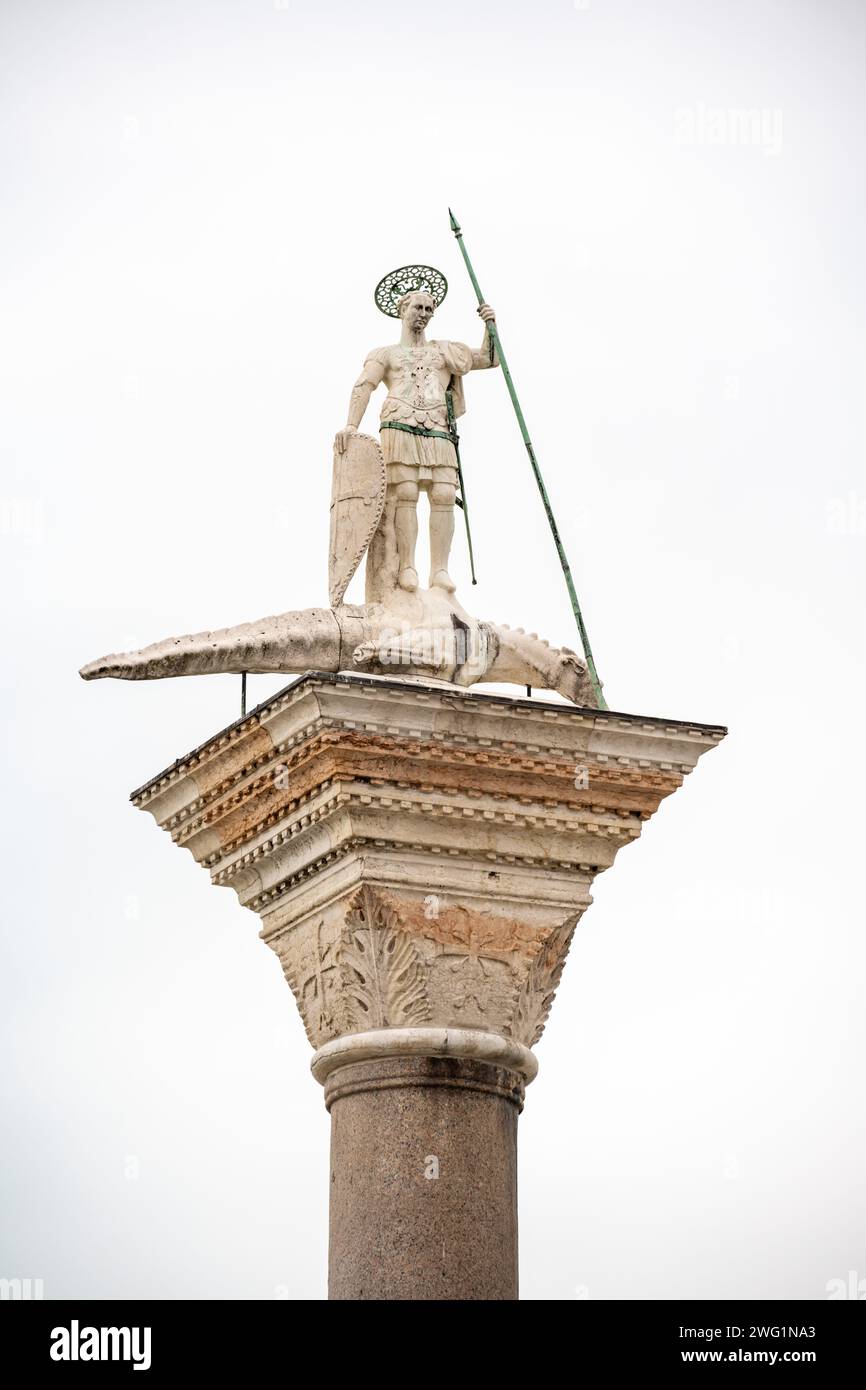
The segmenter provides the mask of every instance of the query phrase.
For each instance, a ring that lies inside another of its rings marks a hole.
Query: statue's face
[[[422,292],[417,292],[410,295],[403,307],[402,317],[414,331],[421,331],[425,330],[435,310],[435,304],[431,296]]]

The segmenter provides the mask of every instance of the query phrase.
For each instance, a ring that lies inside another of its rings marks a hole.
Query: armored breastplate
[[[392,380],[389,393],[382,410],[382,419],[393,419],[428,427],[444,427],[447,423],[445,388],[442,378],[445,367],[444,357],[438,346],[432,344],[419,348],[399,348],[400,362]]]

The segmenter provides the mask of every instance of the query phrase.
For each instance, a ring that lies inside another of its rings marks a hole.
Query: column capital
[[[641,831],[643,824],[726,731],[719,727],[491,695],[428,683],[313,674],[301,678],[139,789],[131,798],[196,857],[217,885],[230,887],[261,920],[261,936],[278,956],[315,1050],[313,1072],[323,1083],[336,1066],[400,1055],[474,1059],[510,1069],[526,1084],[536,1072],[532,1049],[543,1033],[575,928],[590,902],[591,883]]]

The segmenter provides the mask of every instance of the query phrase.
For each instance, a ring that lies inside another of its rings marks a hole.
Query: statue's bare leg
[[[418,588],[418,576],[415,567],[415,550],[417,539],[418,525],[417,518],[418,484],[414,482],[401,482],[396,485],[395,527],[398,561],[398,585],[411,593]]]
[[[454,530],[454,510],[456,491],[454,485],[443,483],[432,484],[429,495],[430,507],[430,554],[431,564],[430,587],[442,588],[450,592],[455,591],[455,585],[448,573],[447,567]]]

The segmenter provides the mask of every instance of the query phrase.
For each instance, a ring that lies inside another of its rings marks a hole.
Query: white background
[[[239,678],[84,685],[76,668],[100,653],[325,601],[331,446],[363,355],[395,332],[371,301],[377,279],[416,258],[441,267],[452,285],[433,332],[476,343],[481,328],[445,210],[453,205],[500,329],[570,556],[612,708],[727,724],[731,733],[598,883],[570,956],[521,1123],[521,1279],[524,1298],[826,1297],[828,1280],[866,1277],[863,874],[864,478],[864,8],[852,0],[634,0],[383,3],[7,0],[2,9],[2,531],[5,904],[2,1015],[4,1141],[0,1276],[43,1278],[46,1296],[321,1298],[325,1286],[329,1126],[298,1014],[274,956],[257,940],[258,922],[127,802],[128,792],[238,716]],[[481,583],[471,591],[459,534],[454,568],[463,600],[479,614],[574,644],[574,621],[500,374],[470,378],[463,443]],[[286,682],[251,678],[254,703]]]

